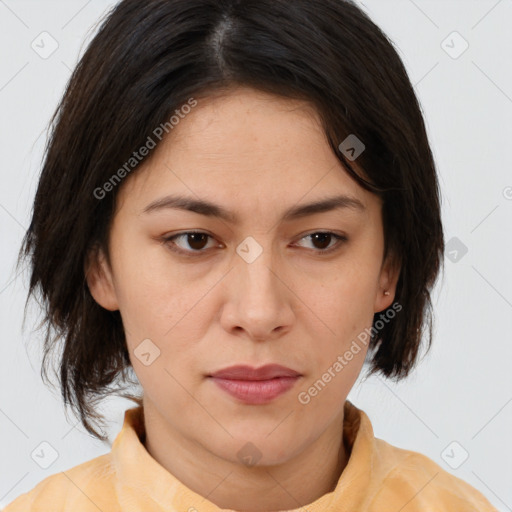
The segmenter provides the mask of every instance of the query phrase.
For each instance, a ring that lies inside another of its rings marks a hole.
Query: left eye
[[[318,244],[317,247],[313,247],[313,249],[317,249],[320,253],[325,252],[325,253],[335,249],[344,242],[348,241],[345,236],[336,234],[331,232],[316,232],[305,236],[301,240],[310,238],[314,244]],[[334,238],[338,243],[333,244],[335,246],[328,247]]]

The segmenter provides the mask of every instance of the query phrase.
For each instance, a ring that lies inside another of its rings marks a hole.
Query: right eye
[[[181,254],[184,254],[188,256],[195,256],[200,254],[206,252],[205,247],[207,245],[208,239],[214,239],[210,235],[204,232],[198,232],[195,231],[191,232],[185,232],[162,238],[162,241],[172,250]],[[183,247],[188,245],[188,247]]]

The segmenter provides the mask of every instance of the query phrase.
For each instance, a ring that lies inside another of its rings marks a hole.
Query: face
[[[110,267],[102,257],[88,271],[88,283],[95,300],[108,310],[120,310],[132,363],[144,391],[144,405],[162,420],[169,435],[198,444],[224,460],[238,462],[238,450],[249,440],[261,452],[261,464],[285,462],[309,447],[343,416],[343,404],[362,367],[367,347],[363,343],[341,369],[335,364],[364,330],[372,327],[373,315],[392,304],[398,273],[383,259],[384,240],[380,200],[351,179],[331,150],[314,111],[305,104],[242,88],[216,99],[200,100],[154,151],[150,159],[122,184],[110,235]],[[256,368],[275,363],[297,372],[298,377],[279,377],[259,383],[211,377],[215,372],[238,364]],[[215,204],[189,209],[169,201],[170,196]],[[306,205],[338,197],[346,197],[322,208],[301,209]],[[325,385],[309,392],[321,378]]]

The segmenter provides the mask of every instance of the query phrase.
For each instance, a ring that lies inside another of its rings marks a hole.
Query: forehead
[[[181,117],[179,121],[129,180],[131,186],[124,187],[120,193],[141,205],[169,193],[215,199],[215,203],[228,203],[236,198],[243,198],[245,205],[260,208],[271,202],[275,208],[283,204],[283,200],[294,202],[342,193],[357,198],[363,205],[372,199],[370,194],[359,186],[348,174],[330,147],[317,114],[312,106],[303,101],[288,99],[245,88],[240,88],[219,96],[198,99],[197,104],[188,114]]]
[[[309,159],[316,159],[328,156],[325,152],[327,145],[318,115],[313,106],[306,102],[278,96],[248,88],[236,88],[222,94],[199,99],[196,107],[175,126],[160,148],[161,152],[179,151],[197,159],[222,160],[236,159],[247,164],[247,168],[258,168],[250,164],[250,158],[254,155],[259,155],[259,162],[251,162],[256,164],[280,157],[292,161],[309,155]],[[310,142],[308,150],[301,145],[306,139]],[[323,143],[321,148],[318,143]]]

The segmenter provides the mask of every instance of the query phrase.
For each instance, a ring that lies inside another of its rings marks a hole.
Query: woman
[[[107,439],[97,425],[96,400],[113,394],[134,373],[144,392],[139,396],[123,393],[138,405],[126,412],[124,425],[108,454],[49,477],[7,507],[6,512],[30,510],[117,511],[273,511],[280,510],[415,511],[494,510],[485,497],[420,453],[400,449],[374,437],[369,416],[346,399],[366,360],[371,372],[398,379],[408,376],[416,363],[425,328],[431,342],[430,293],[439,273],[444,247],[437,176],[420,109],[402,62],[386,36],[353,3],[339,0],[124,0],[111,12],[75,70],[56,116],[35,201],[33,217],[21,251],[32,263],[31,292],[42,291],[47,312],[46,356],[54,345],[51,328],[65,340],[59,369],[63,398],[78,412],[85,428],[99,439]]]

